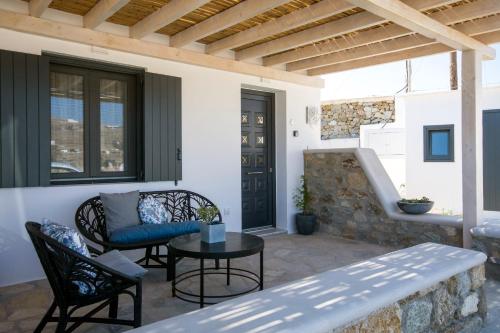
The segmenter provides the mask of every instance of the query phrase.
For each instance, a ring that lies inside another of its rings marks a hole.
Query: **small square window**
[[[424,126],[424,162],[454,162],[454,125],[435,125],[433,126]]]

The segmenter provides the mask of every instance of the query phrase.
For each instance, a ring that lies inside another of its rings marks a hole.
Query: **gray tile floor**
[[[288,235],[269,236],[265,238],[265,287],[269,287],[356,262],[392,251],[391,248],[337,238],[321,234],[310,236]],[[51,292],[45,280],[0,288],[0,332],[32,332],[51,302]],[[143,325],[197,309],[197,305],[171,297],[170,283],[165,282],[165,274],[163,270],[156,269],[150,271],[145,278],[143,290]],[[488,280],[486,285],[489,307],[489,321],[483,332],[500,332],[500,283]],[[217,294],[249,287],[248,283],[234,278],[230,287],[225,287],[225,278],[211,276],[206,288],[207,293]],[[75,332],[121,332],[128,329],[127,327],[85,324]],[[233,261],[231,265],[258,271],[258,256]],[[128,298],[123,297],[120,302],[119,316],[131,316],[132,305]],[[197,267],[197,261],[185,260],[177,265],[180,272]],[[195,290],[198,285],[196,280],[183,286],[189,290]],[[53,331],[54,325],[49,325],[45,331]]]

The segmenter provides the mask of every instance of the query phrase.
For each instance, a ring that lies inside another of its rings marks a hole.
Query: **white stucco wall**
[[[241,88],[251,87],[277,92],[276,120],[278,150],[276,175],[278,180],[277,203],[278,227],[294,232],[293,217],[295,210],[292,199],[292,191],[298,183],[299,176],[303,173],[303,149],[320,147],[320,124],[312,125],[305,124],[305,106],[319,106],[320,89],[242,75],[109,50],[97,53],[89,46],[0,29],[0,49],[38,54],[48,51],[123,64],[145,67],[148,71],[182,78],[183,124],[183,179],[176,188],[190,190],[201,193],[215,202],[225,214],[223,218],[229,231],[241,231],[240,128]],[[24,227],[26,220],[40,221],[44,217],[69,225],[74,225],[74,212],[82,201],[101,192],[119,192],[137,189],[144,190],[174,189],[174,182],[65,186],[56,186],[41,188],[0,189],[0,286],[44,277]],[[299,130],[300,137],[292,137],[292,130]]]
[[[446,92],[418,93],[406,95],[399,98],[405,109],[406,119],[406,176],[407,184],[406,188],[408,197],[415,197],[426,196],[434,200],[436,210],[447,213],[462,214],[462,184],[461,173],[462,169],[461,148],[461,91],[444,91]],[[424,162],[423,141],[423,126],[430,125],[443,125],[446,124],[454,124],[455,162]],[[500,109],[500,87],[483,88],[482,104],[484,109]]]

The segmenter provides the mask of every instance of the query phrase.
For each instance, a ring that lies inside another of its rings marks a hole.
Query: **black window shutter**
[[[144,84],[144,181],[173,181],[182,179],[182,130],[181,112],[182,108],[181,93],[181,78],[174,77],[151,73],[146,73]]]
[[[0,187],[7,188],[15,187],[42,186],[49,185],[50,177],[50,123],[49,80],[49,68],[48,59],[42,56],[0,50],[0,123],[1,127],[0,140]]]

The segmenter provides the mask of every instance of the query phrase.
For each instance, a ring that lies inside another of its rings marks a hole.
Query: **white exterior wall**
[[[406,111],[406,163],[407,197],[414,197],[426,196],[435,201],[435,209],[439,212],[458,214],[462,214],[462,181],[461,177],[462,167],[461,142],[461,98],[460,91],[445,91],[447,92],[423,93],[418,93],[401,96],[400,99]],[[430,125],[443,125],[446,124],[454,124],[455,162],[424,162],[423,141],[423,126]],[[483,88],[483,110],[490,109],[500,109],[500,87]]]
[[[211,199],[225,214],[223,218],[229,231],[241,231],[240,113],[241,107],[241,88],[253,87],[277,93],[276,117],[277,165],[277,226],[294,233],[293,217],[295,209],[292,199],[293,190],[298,183],[299,176],[303,173],[303,149],[320,147],[320,124],[311,126],[305,123],[306,106],[319,107],[320,89],[258,78],[109,50],[95,54],[90,46],[0,29],[0,49],[39,54],[46,51],[142,67],[151,72],[182,77],[183,177],[177,188],[195,191]],[[12,284],[44,277],[23,224],[28,220],[39,221],[45,217],[67,225],[74,225],[74,214],[80,202],[101,192],[119,192],[133,190],[162,190],[175,188],[174,182],[154,182],[95,185],[61,186],[34,188],[0,189],[0,286]],[[299,130],[300,136],[296,138],[292,136],[292,130]]]

